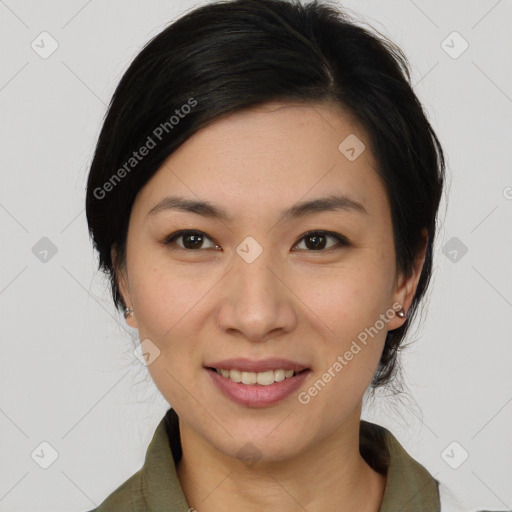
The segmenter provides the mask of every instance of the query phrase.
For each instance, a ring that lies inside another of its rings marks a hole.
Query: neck
[[[324,512],[330,511],[345,512],[379,512],[384,492],[386,477],[373,470],[365,461],[359,453],[360,410],[350,417],[333,434],[299,453],[291,459],[275,461],[259,460],[250,465],[236,458],[228,456],[216,449],[180,419],[180,432],[183,455],[177,467],[178,476],[188,504],[201,512],[218,512],[237,509],[249,512],[265,510]]]

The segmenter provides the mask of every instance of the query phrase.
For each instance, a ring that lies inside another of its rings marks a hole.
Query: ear
[[[428,232],[426,228],[422,228],[422,244],[415,261],[413,272],[407,279],[403,274],[397,276],[395,291],[393,297],[393,304],[399,303],[405,312],[408,312],[412,303],[422,271],[425,259],[426,250],[428,243]],[[399,327],[408,319],[399,317],[395,315],[388,323],[389,329],[390,331]],[[396,311],[396,308],[392,308]]]
[[[111,250],[111,255],[112,263],[117,284],[122,298],[127,307],[132,307],[133,309],[130,290],[128,278],[125,266],[119,264],[118,257],[116,249],[113,246]],[[137,328],[137,324],[135,315],[135,311],[132,316],[125,319],[126,323],[133,328]]]

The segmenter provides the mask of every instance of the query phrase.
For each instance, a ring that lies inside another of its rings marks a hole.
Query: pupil
[[[202,236],[198,234],[191,234],[184,236],[184,246],[187,248],[193,248],[200,247],[200,246],[202,242]],[[191,239],[196,241],[195,242],[193,241],[191,245],[186,242]]]
[[[307,237],[306,242],[307,247],[311,249],[320,249],[324,247],[325,245],[325,237],[322,235],[311,235]],[[307,240],[314,240],[313,244],[309,244]],[[324,239],[324,243],[319,242],[320,239]]]

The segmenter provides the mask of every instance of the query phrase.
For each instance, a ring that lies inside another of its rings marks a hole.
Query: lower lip
[[[241,383],[237,383],[221,375],[214,370],[206,369],[215,384],[225,396],[229,398],[237,404],[249,407],[266,407],[278,403],[299,388],[307,377],[311,370],[304,371],[291,378],[287,378],[282,381],[266,386],[257,384],[253,385],[249,385]]]

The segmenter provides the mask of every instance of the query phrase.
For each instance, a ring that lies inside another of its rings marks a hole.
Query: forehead
[[[375,170],[375,163],[365,131],[352,117],[340,108],[330,104],[310,104],[273,102],[224,116],[194,134],[167,159],[139,194],[137,203],[144,205],[145,214],[169,193],[176,193],[195,199],[207,199],[217,204],[232,205],[234,211],[258,207],[258,211],[275,208],[279,210],[298,201],[332,193],[346,194],[371,209],[370,203],[386,202],[384,189]]]

